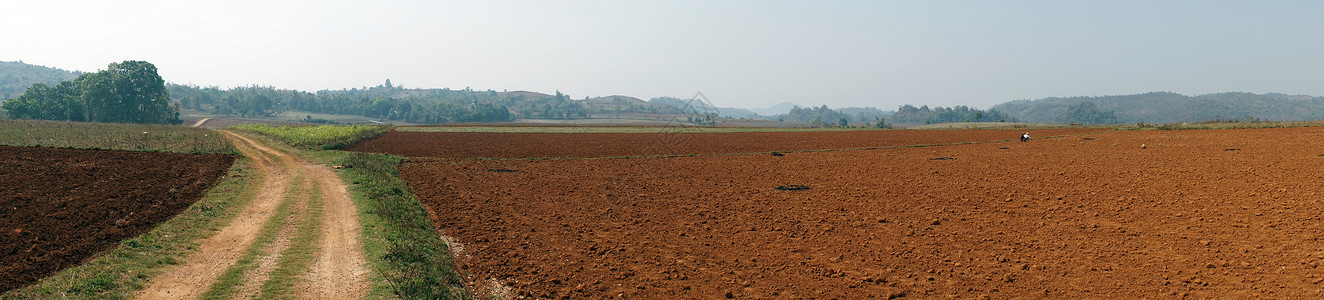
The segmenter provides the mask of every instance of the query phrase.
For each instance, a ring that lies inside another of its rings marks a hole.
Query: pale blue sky
[[[660,96],[690,97],[700,90],[718,106],[765,107],[788,101],[807,105],[870,106],[891,110],[902,104],[941,106],[966,105],[983,108],[1009,100],[1064,96],[1093,96],[1169,91],[1191,95],[1232,91],[1324,95],[1324,2],[1296,1],[0,1],[0,59],[89,72],[123,60],[144,60],[154,63],[168,82],[227,87],[254,84],[306,90],[375,86],[387,79],[407,87],[529,90],[548,93],[558,90],[577,98],[618,94],[647,99]]]

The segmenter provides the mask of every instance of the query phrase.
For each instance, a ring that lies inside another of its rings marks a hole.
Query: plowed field
[[[1324,235],[1324,128],[1274,129],[1173,131],[1120,131],[1034,140],[884,149],[694,157],[533,160],[416,159],[402,167],[402,175],[429,208],[440,231],[463,244],[458,261],[478,287],[487,279],[512,287],[514,294],[543,298],[791,298],[936,297],[1165,298],[1169,297],[1322,298]],[[827,142],[783,148],[750,148],[775,138],[710,137],[695,133],[693,150],[741,152],[977,142],[1014,138],[1017,132],[973,131],[877,131],[840,133]],[[513,156],[542,157],[574,152],[579,147],[601,147],[586,153],[613,153],[608,150],[638,146],[625,141],[615,146],[586,146],[572,138],[544,138],[536,145],[490,134],[490,140]],[[496,156],[454,144],[455,153],[429,154],[438,157]],[[879,145],[859,141],[896,139]],[[803,185],[807,190],[781,189]]]
[[[202,155],[17,147],[0,146],[0,275],[0,292],[27,284],[76,264],[97,253],[115,246],[120,240],[143,233],[180,212],[196,201],[209,186],[230,167],[234,157],[225,155]]]
[[[1024,131],[1006,130],[930,131],[916,130],[876,131],[766,132],[720,133],[692,133],[681,127],[658,127],[657,133],[482,133],[460,132],[389,132],[376,139],[356,145],[347,150],[393,154],[409,157],[478,158],[607,157],[742,153],[883,147],[981,142],[1018,139]],[[1100,129],[1078,129],[1032,130],[1032,137],[1043,137],[1104,131]]]

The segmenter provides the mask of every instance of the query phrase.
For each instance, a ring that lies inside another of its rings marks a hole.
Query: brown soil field
[[[378,138],[354,145],[346,150],[392,154],[409,157],[467,158],[607,157],[742,153],[862,148],[961,143],[977,143],[1018,139],[1026,130],[886,130],[785,132],[693,133],[682,127],[658,127],[657,133],[480,133],[458,132],[407,132],[391,131]],[[1100,132],[1108,129],[1088,128],[1028,130],[1034,138]]]
[[[27,284],[76,264],[100,252],[116,246],[122,239],[140,235],[160,222],[170,219],[196,201],[219,177],[224,175],[234,160],[234,156],[62,149],[0,146],[0,213],[0,275],[0,291],[5,291]]]
[[[869,297],[1044,298],[1321,298],[1324,279],[1323,202],[1324,128],[1164,131],[1121,131],[1029,141],[845,151],[719,156],[574,160],[416,159],[402,166],[402,175],[429,209],[440,233],[457,241],[458,262],[479,292],[487,281],[508,285],[512,294],[538,298],[861,298]],[[546,150],[566,152],[580,144],[570,141],[536,146]],[[981,130],[928,132],[955,136],[988,134]],[[745,147],[730,139],[728,144],[704,144],[712,149]],[[778,190],[801,185],[808,190]],[[514,149],[512,153],[530,153],[536,150]]]

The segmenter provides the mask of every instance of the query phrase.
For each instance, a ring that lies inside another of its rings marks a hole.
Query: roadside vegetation
[[[238,154],[237,150],[221,135],[209,129],[176,126],[109,123],[97,123],[21,120],[0,120],[0,144],[14,146],[32,146],[39,147],[164,152],[203,154]]]
[[[231,129],[262,134],[276,138],[285,143],[294,147],[308,149],[318,149],[323,150],[336,149],[351,145],[360,141],[372,138],[390,130],[390,126],[378,125],[353,125],[343,126],[333,125],[311,126],[274,126],[263,124],[232,125]]]
[[[463,284],[447,245],[438,235],[425,209],[399,174],[398,167],[403,157],[369,153],[338,151],[317,151],[343,146],[384,133],[390,127],[378,126],[313,126],[303,127],[251,126],[234,126],[233,129],[262,133],[265,137],[283,142],[293,148],[311,149],[313,151],[293,151],[298,155],[321,163],[340,167],[338,174],[348,183],[351,194],[359,211],[365,254],[373,272],[371,280],[373,286],[369,298],[442,299],[462,299],[467,297],[463,288]],[[302,130],[311,136],[329,137],[312,141],[290,133]]]
[[[398,167],[403,158],[381,154],[336,151],[332,158],[335,163],[345,166],[343,176],[353,184],[351,188],[361,214],[361,219],[365,230],[368,259],[387,285],[374,287],[375,291],[386,289],[396,296],[407,299],[461,299],[466,298],[461,278],[457,272],[447,244],[440,239],[423,206],[399,175]]]

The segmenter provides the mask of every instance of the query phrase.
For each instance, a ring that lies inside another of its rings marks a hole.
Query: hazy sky
[[[577,98],[618,94],[647,99],[660,96],[690,97],[701,91],[718,106],[765,107],[788,101],[807,105],[872,106],[891,111],[901,104],[986,107],[1009,100],[1064,96],[1094,96],[1169,91],[1190,95],[1232,91],[1324,95],[1324,1],[577,1],[6,1],[0,2],[0,60],[24,62],[69,70],[98,71],[111,62],[140,59],[154,63],[167,82],[226,87],[256,84],[313,91],[379,85],[386,79],[409,88],[460,88],[562,92]]]

